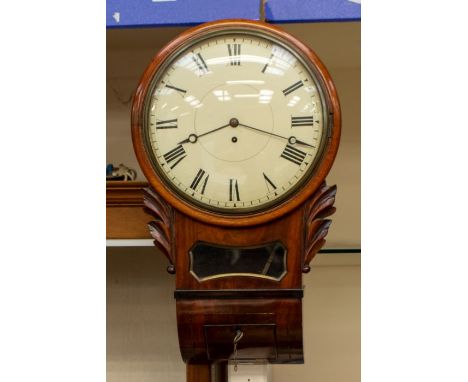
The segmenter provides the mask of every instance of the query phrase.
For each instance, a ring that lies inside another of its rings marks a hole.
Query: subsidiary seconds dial
[[[243,213],[265,209],[284,201],[303,185],[311,175],[320,157],[327,132],[327,107],[320,84],[313,71],[292,48],[270,36],[255,33],[227,31],[205,36],[181,48],[170,57],[154,77],[146,105],[144,127],[147,145],[153,166],[171,189],[188,202],[210,210],[228,213]]]

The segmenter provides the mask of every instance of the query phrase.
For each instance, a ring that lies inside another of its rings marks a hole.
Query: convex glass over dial
[[[300,187],[310,176],[320,155],[327,131],[327,107],[320,85],[313,72],[292,48],[270,36],[258,33],[219,31],[181,48],[168,59],[155,76],[146,102],[144,130],[148,150],[155,168],[169,186],[186,200],[207,209],[228,213],[243,213],[262,210],[282,201]]]

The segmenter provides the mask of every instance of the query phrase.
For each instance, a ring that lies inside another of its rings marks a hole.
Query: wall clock
[[[199,376],[206,364],[228,362],[303,363],[302,336],[302,272],[308,272],[311,259],[324,244],[330,221],[326,218],[334,212],[335,187],[329,187],[324,183],[338,150],[341,120],[338,98],[332,81],[325,67],[311,49],[279,28],[264,23],[241,20],[224,20],[198,26],[181,34],[158,52],[144,73],[135,94],[132,112],[132,137],[137,158],[150,186],[145,192],[145,204],[155,218],[149,225],[155,244],[169,259],[168,271],[176,274],[176,292],[179,341],[183,359],[188,365],[188,376],[196,369]]]

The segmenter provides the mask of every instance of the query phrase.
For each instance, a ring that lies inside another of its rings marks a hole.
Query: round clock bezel
[[[171,41],[157,53],[142,76],[134,97],[132,111],[132,137],[135,152],[143,172],[151,186],[172,206],[195,219],[208,223],[226,226],[245,226],[261,224],[277,218],[296,208],[307,200],[324,180],[332,165],[338,148],[341,126],[341,119],[339,103],[335,87],[326,68],[312,50],[294,37],[276,27],[260,22],[245,20],[223,20],[204,24],[186,31]],[[298,182],[297,186],[283,196],[254,211],[246,211],[214,210],[182,195],[167,181],[154,162],[154,154],[149,149],[145,130],[147,121],[146,111],[152,92],[164,70],[182,51],[204,39],[217,34],[244,33],[256,34],[282,44],[291,50],[310,70],[318,84],[324,112],[328,111],[327,122],[322,138],[322,145],[304,179]]]

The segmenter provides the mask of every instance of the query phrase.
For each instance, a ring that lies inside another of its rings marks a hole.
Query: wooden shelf
[[[114,181],[113,181],[106,181],[106,203],[107,207],[112,206],[143,206],[143,200],[142,189],[148,186],[147,182]]]
[[[151,218],[144,210],[142,189],[148,185],[146,182],[107,181],[106,184],[106,239],[151,239],[147,225]]]

